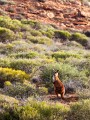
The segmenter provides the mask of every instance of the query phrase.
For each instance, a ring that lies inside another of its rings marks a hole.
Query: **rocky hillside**
[[[80,0],[75,1],[73,0],[0,0],[0,15],[8,15],[12,18],[19,19],[19,20],[24,18],[36,20],[43,22],[52,24],[57,26],[61,29],[67,29],[74,30],[85,31],[89,29],[90,29],[90,2],[86,1],[82,2],[80,2]]]

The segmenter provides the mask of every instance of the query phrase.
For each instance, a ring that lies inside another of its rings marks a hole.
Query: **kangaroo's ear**
[[[59,73],[59,70],[55,71],[58,73]]]
[[[58,69],[55,74],[56,74],[57,78],[58,77],[59,71]]]

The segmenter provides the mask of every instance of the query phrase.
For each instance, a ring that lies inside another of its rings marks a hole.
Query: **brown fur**
[[[56,73],[55,73],[53,77],[54,81],[53,83],[54,85],[54,89],[55,93],[57,96],[58,98],[58,94],[61,94],[61,98],[64,99],[65,89],[64,85],[63,84],[60,80],[58,76],[58,72]]]

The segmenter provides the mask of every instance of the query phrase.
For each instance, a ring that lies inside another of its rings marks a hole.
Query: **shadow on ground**
[[[75,94],[69,94],[65,95],[65,98],[63,99],[62,100],[60,95],[57,99],[57,96],[55,95],[49,95],[48,98],[50,101],[56,102],[60,102],[66,104],[73,102],[77,102],[79,99],[79,97]]]

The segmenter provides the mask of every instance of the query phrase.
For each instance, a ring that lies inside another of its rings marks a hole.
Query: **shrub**
[[[7,58],[0,58],[0,67],[10,67],[10,59],[6,57]]]
[[[11,54],[10,56],[12,57],[21,58],[34,58],[39,56],[40,55],[36,52],[33,51],[29,52],[25,52],[27,53],[23,52],[15,54]]]
[[[58,51],[53,53],[52,52],[52,57],[56,58],[58,61],[58,57],[59,58],[65,59],[69,57],[80,58],[81,56],[82,55],[71,52],[62,51]]]
[[[4,112],[0,112],[1,113],[0,115],[2,114],[2,116],[1,115],[0,118],[2,117],[3,118],[0,120],[11,120],[9,119],[13,120],[13,118],[17,120],[34,120],[32,119],[37,120],[45,120],[47,119],[52,120],[56,119],[57,120],[64,120],[67,116],[68,111],[69,113],[69,107],[63,105],[58,103],[59,104],[52,104],[44,102],[39,102],[35,100],[29,100],[29,102],[23,105],[23,103],[21,106],[15,105],[11,105],[11,106],[7,104],[4,107],[3,105]]]
[[[23,24],[29,24],[32,28],[37,29],[41,29],[41,24],[39,22],[32,20],[27,20],[25,19],[20,22]]]
[[[64,117],[66,117],[69,110],[69,108],[63,105],[58,103],[59,104],[51,104],[53,103],[49,104],[50,103],[43,101],[44,102],[39,101],[41,102],[32,101],[30,100],[28,104],[28,105],[32,105],[30,106],[34,108],[38,111],[39,118],[38,119],[46,120],[47,119],[52,120],[56,119],[57,120],[62,120],[66,118]]]
[[[48,83],[46,82],[51,82],[52,83],[53,69],[56,71],[57,70],[59,70],[60,75],[59,73],[61,79],[65,80],[65,76],[67,81],[71,75],[70,74],[72,70],[70,69],[73,69],[70,65],[66,64],[61,64],[63,63],[59,64],[61,63],[56,63],[52,64],[54,63],[46,65],[45,65],[41,73],[41,77],[44,81],[44,82]],[[74,67],[74,69],[75,69],[75,68]],[[70,71],[69,72],[69,70],[70,70]],[[76,72],[75,71],[75,73],[76,73]],[[73,74],[73,73],[72,72],[72,74]],[[69,77],[69,75],[70,75],[70,76]]]
[[[16,97],[19,98],[26,98],[32,96],[36,94],[36,90],[33,84],[32,86],[30,83],[26,84],[22,84],[22,83],[17,82],[13,84],[11,85],[13,86],[5,86],[4,89],[4,93],[10,96]]]
[[[42,33],[40,32],[41,31],[33,30],[34,29],[30,30],[31,35],[34,36],[42,36]]]
[[[77,67],[78,70],[82,70],[82,71],[86,72],[87,78],[90,74],[90,71],[89,73],[90,69],[90,63],[89,59],[81,58],[82,59],[72,58],[67,58],[65,61],[65,63],[67,63],[74,67]],[[87,73],[88,71],[88,75]]]
[[[76,93],[77,92],[78,95],[80,99],[89,99],[90,98],[90,86],[88,81],[88,87],[87,88],[85,88],[84,89],[82,88],[82,89],[77,89]],[[88,87],[89,87],[89,88]]]
[[[84,46],[86,46],[88,42],[88,37],[86,37],[86,35],[79,33],[73,33],[70,39],[71,40],[73,40],[83,45]]]
[[[0,16],[0,27],[2,27],[16,31],[20,31],[22,25],[21,22],[15,19],[13,21],[10,17],[4,16]]]
[[[10,105],[11,104],[17,103],[18,105],[19,101],[17,99],[13,98],[14,97],[6,96],[6,95],[0,94],[0,108],[1,106],[5,105],[6,102],[8,104]],[[4,104],[3,104],[4,103]]]
[[[9,43],[5,44],[4,43],[0,43],[0,53],[4,55],[8,55],[9,53],[13,52],[13,46],[14,48],[13,44]]]
[[[27,39],[34,43],[43,44],[45,44],[50,45],[52,42],[52,40],[46,37],[37,37],[31,36],[27,36]]]
[[[15,35],[14,32],[8,29],[0,27],[0,42],[4,42],[11,41],[14,39],[15,39]]]
[[[44,59],[46,60],[42,59],[23,59],[25,58],[21,59],[20,58],[18,59],[10,58],[4,57],[6,58],[0,58],[0,66],[2,67],[6,67],[13,68],[13,69],[25,71],[27,73],[32,73],[33,68],[34,69],[38,69],[36,68],[44,64],[53,62],[52,58],[51,60]]]
[[[22,82],[26,79],[29,79],[29,76],[24,72],[20,70],[14,70],[10,68],[4,68],[0,67],[0,83],[2,88],[4,84],[4,82],[8,80],[8,81],[13,82],[15,81]]]
[[[70,79],[71,80],[75,81],[73,80],[77,81],[77,80],[81,82],[83,84],[85,84],[88,80],[88,78],[84,70],[83,71],[79,71],[76,67],[72,67],[72,66],[68,64],[58,63],[51,63],[53,64],[49,64],[44,66],[42,71],[41,72],[40,77],[41,75],[42,80],[46,87],[48,87],[48,88],[51,92],[53,85],[52,83],[53,69],[56,70],[54,71],[59,70],[59,76],[60,80],[64,82],[64,83],[68,83]]]
[[[68,114],[68,119],[66,120],[79,120],[80,119],[85,120],[89,120],[90,118],[90,100],[84,100],[82,101],[81,101],[71,105],[70,108],[71,109],[69,115]]]
[[[44,95],[48,94],[48,89],[45,87],[39,87],[39,90],[38,88],[37,92],[39,95]]]
[[[49,38],[53,38],[54,36],[54,31],[55,30],[51,29],[48,28],[47,30],[43,30],[43,29],[40,30],[43,35],[49,37]]]
[[[11,86],[13,84],[9,81],[5,81],[4,84],[4,86]]]
[[[30,50],[30,44],[26,42],[21,40],[16,40],[18,41],[13,41],[12,43],[13,47],[13,51],[16,52],[16,53],[22,51],[20,52],[24,52]]]
[[[52,38],[54,37],[54,30],[50,29],[48,29],[45,34],[46,34],[47,37]]]
[[[13,59],[12,61],[11,59],[10,66],[10,67],[17,70],[21,70],[26,72],[27,73],[32,73],[33,68],[36,68],[41,65],[40,61],[36,60],[26,59]]]
[[[28,105],[25,106],[21,108],[23,109],[20,111],[20,115],[18,116],[20,116],[20,120],[38,120],[39,116],[37,109],[34,108]]]
[[[75,41],[71,41],[66,45],[69,47],[74,47],[76,48],[74,49],[79,48],[83,49],[83,46],[79,43]]]
[[[69,39],[71,35],[68,31],[58,30],[56,30],[55,33],[55,37],[58,38],[65,40]]]

